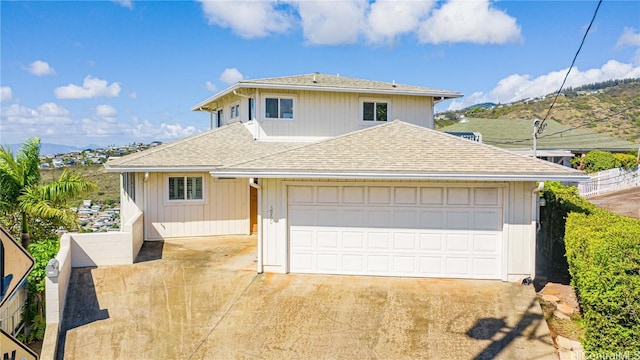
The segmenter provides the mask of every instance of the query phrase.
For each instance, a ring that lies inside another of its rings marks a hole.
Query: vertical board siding
[[[535,183],[531,182],[511,182],[510,185],[509,223],[510,221],[509,231],[508,274],[518,274],[523,275],[530,274],[533,269],[531,268],[532,258],[536,255],[532,253],[533,240],[532,217],[531,189],[535,188]]]
[[[372,125],[364,123],[360,120],[360,98],[389,99],[391,107],[389,117],[389,121],[397,119],[417,125],[433,128],[433,100],[428,97],[403,96],[331,92],[289,91],[268,90],[263,92],[259,101],[262,103],[264,96],[272,94],[294,95],[296,99],[294,120],[263,120],[263,113],[257,113],[261,128],[267,136],[291,137],[295,136],[322,137],[336,136],[361,129]]]
[[[205,198],[205,203],[194,203],[168,204],[165,199],[167,188],[165,173],[150,173],[147,185],[147,206],[145,214],[145,224],[146,240],[156,240],[175,237],[245,234],[249,232],[249,218],[248,214],[249,200],[247,190],[248,186],[248,179],[227,179],[221,180],[213,178],[207,173],[203,173],[206,185]]]

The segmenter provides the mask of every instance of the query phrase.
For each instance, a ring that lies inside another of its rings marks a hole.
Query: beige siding
[[[237,234],[247,234],[249,230],[249,212],[248,183],[247,179],[215,179],[207,173],[202,173],[205,183],[205,201],[201,203],[168,203],[166,199],[168,188],[166,173],[150,173],[146,184],[147,192],[147,204],[145,214],[145,240],[155,240],[174,237],[182,237]]]
[[[261,90],[255,105],[256,117],[259,122],[264,136],[271,137],[327,137],[340,135],[368,127],[372,125],[361,121],[361,99],[373,99],[388,100],[390,105],[389,121],[397,119],[410,123],[430,128],[434,128],[433,111],[433,100],[429,97],[407,96],[396,96],[369,94],[326,92],[269,90]],[[270,95],[292,95],[295,99],[293,120],[264,120],[264,98]],[[236,121],[248,122],[248,98],[231,95],[221,100],[220,106],[223,110],[224,116],[223,124],[229,124]],[[240,117],[231,121],[230,116],[230,105],[240,101]]]
[[[532,182],[511,182],[509,188],[510,198],[508,211],[509,215],[508,252],[508,275],[512,280],[530,275],[533,270],[532,266],[535,255],[533,252],[534,233],[535,225],[532,225],[532,190],[536,184]]]
[[[120,208],[121,228],[133,217],[137,215],[138,212],[142,211],[143,203],[143,181],[144,173],[135,173],[135,199],[131,198],[124,188],[124,178],[128,173],[120,173]]]

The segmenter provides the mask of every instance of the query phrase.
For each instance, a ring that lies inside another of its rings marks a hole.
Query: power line
[[[593,15],[589,25],[586,30],[583,36],[582,40],[578,49],[575,54],[570,66],[564,78],[562,83],[555,96],[545,116],[539,126],[540,128],[547,119],[550,114],[553,107],[563,88],[579,54],[583,46],[590,29],[595,19],[601,4],[603,0],[599,0],[599,1]]]

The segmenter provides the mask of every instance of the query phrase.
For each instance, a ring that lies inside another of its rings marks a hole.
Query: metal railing
[[[27,296],[25,283],[23,283],[7,302],[0,309],[0,328],[6,332],[15,336],[23,329],[24,325],[22,317],[23,310],[25,306]]]

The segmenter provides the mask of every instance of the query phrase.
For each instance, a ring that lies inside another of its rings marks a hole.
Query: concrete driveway
[[[339,276],[256,274],[255,237],[217,237],[145,243],[135,265],[73,270],[58,354],[59,359],[212,359],[261,358],[329,359],[492,359],[558,359],[532,287],[494,281],[451,280]]]

